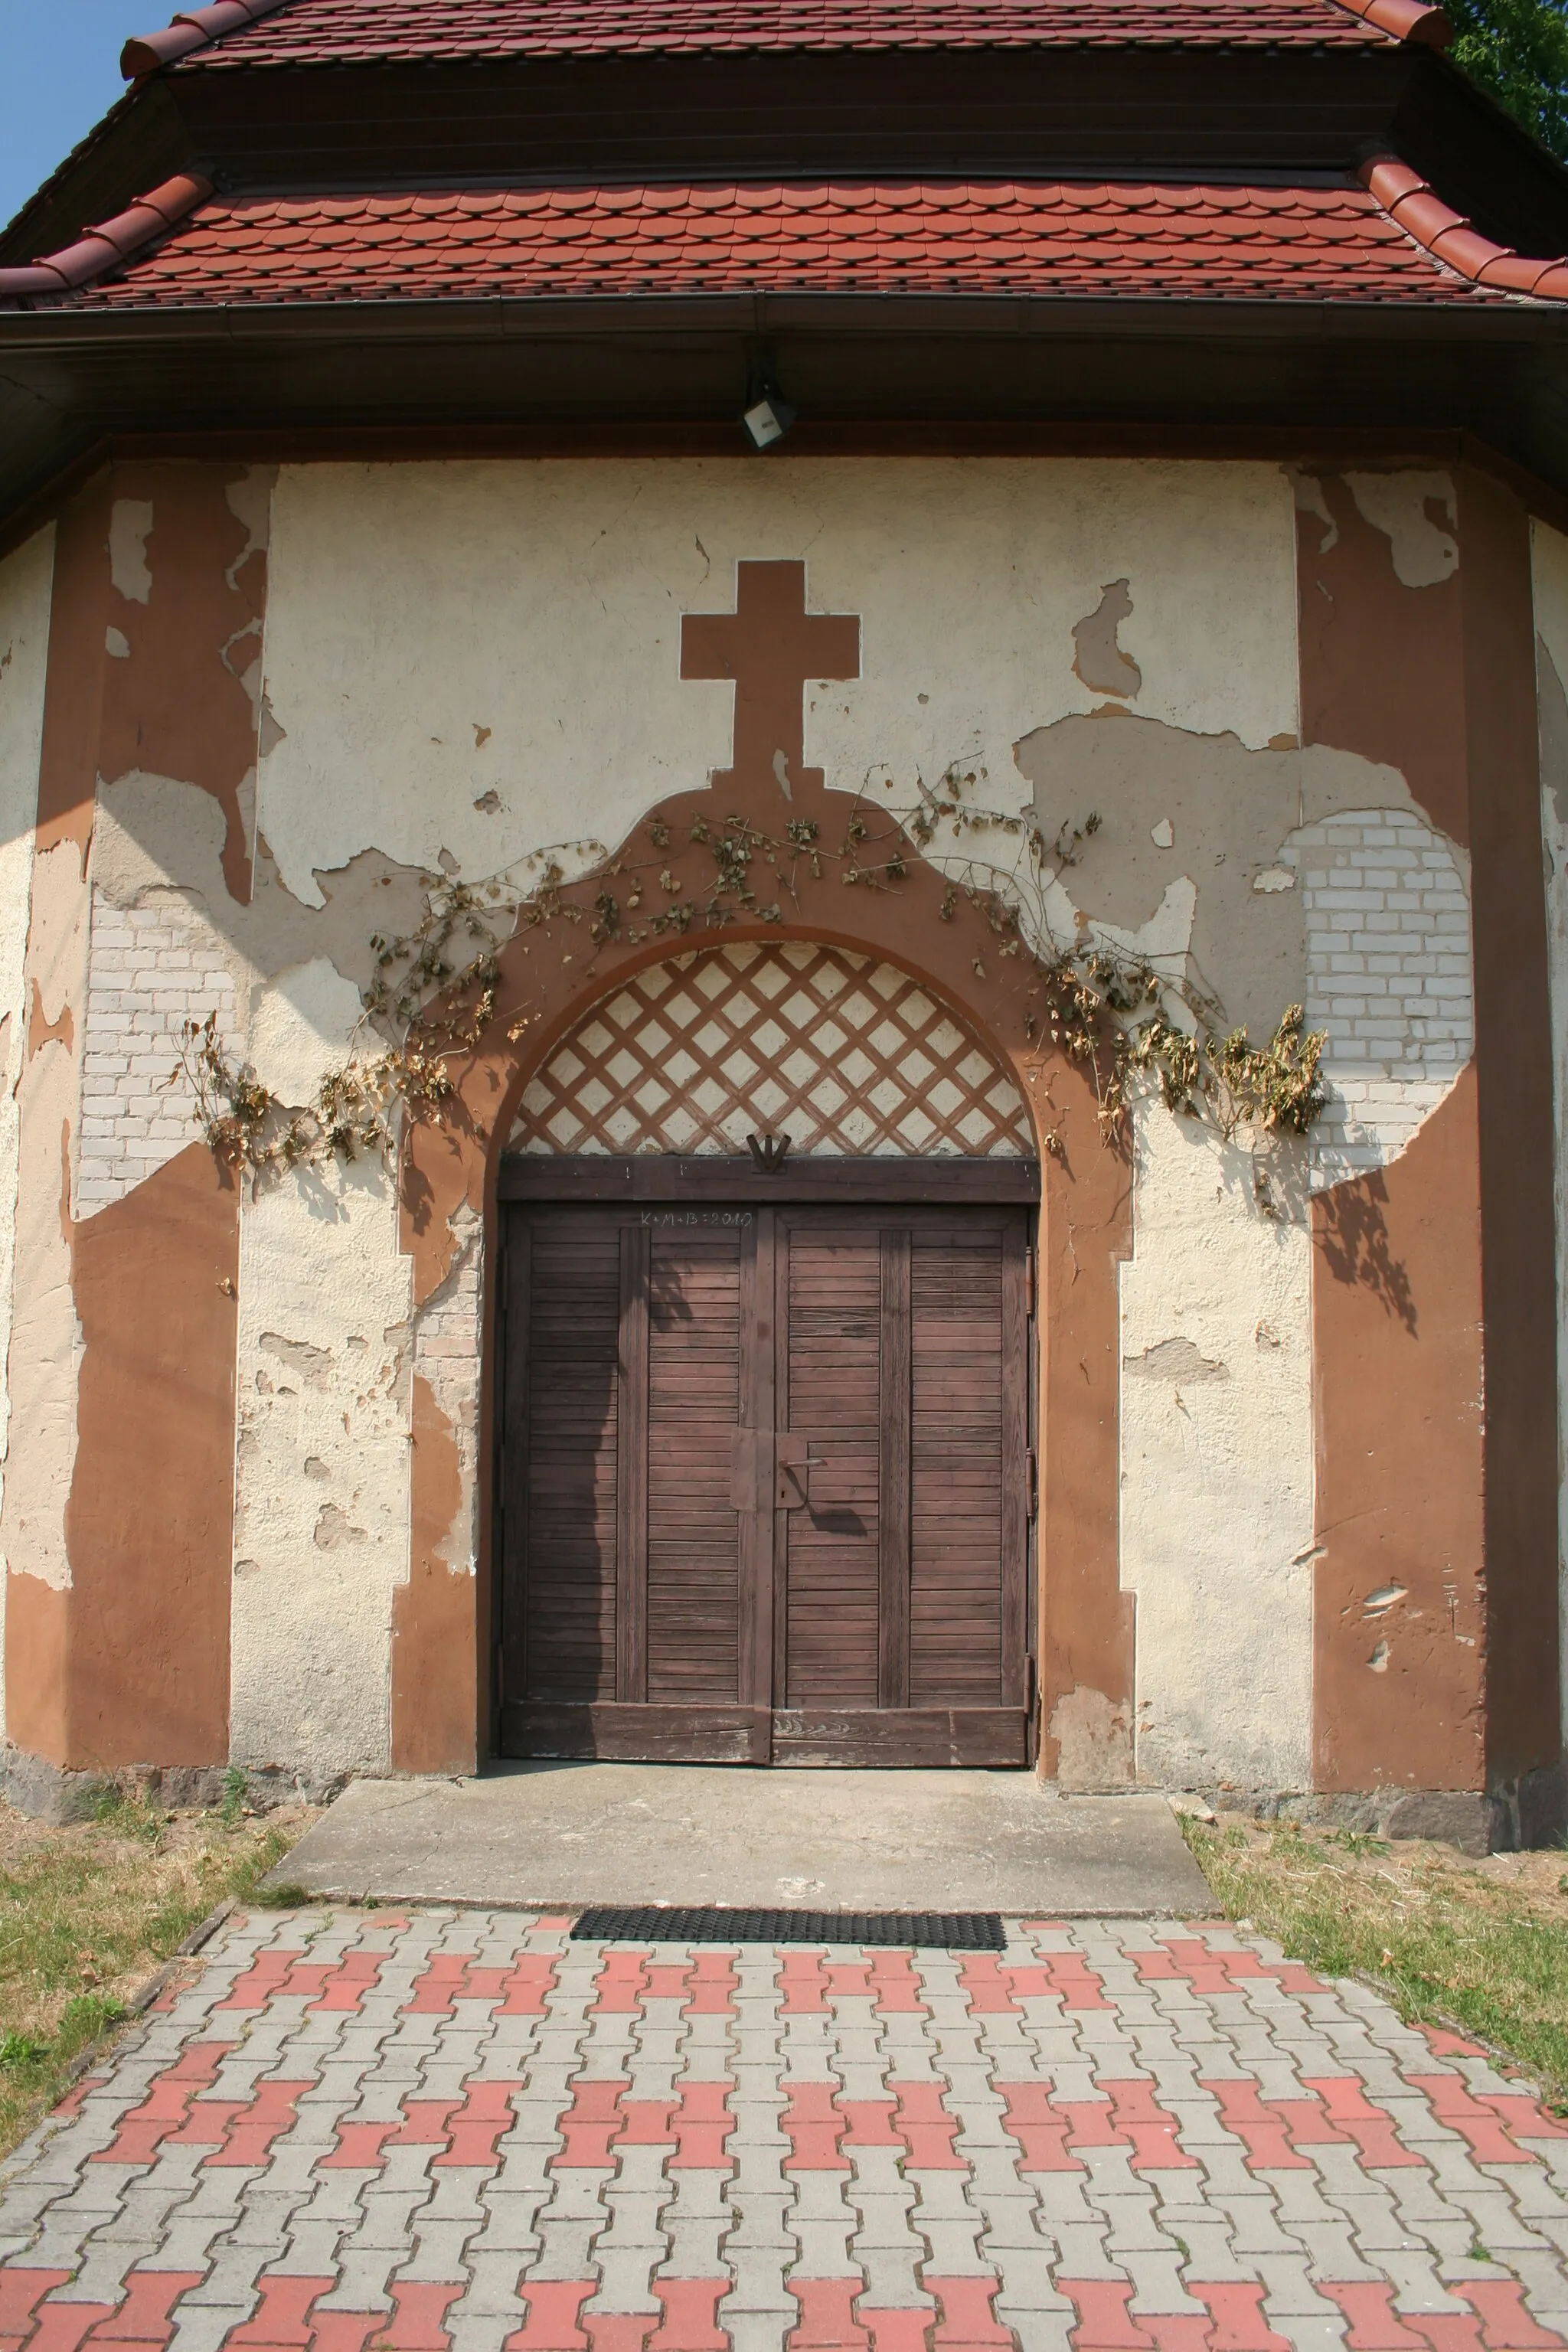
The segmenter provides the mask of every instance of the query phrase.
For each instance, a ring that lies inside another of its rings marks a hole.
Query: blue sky
[[[180,0],[0,0],[0,221],[8,221],[55,166],[122,92],[118,57],[125,37],[166,25]]]

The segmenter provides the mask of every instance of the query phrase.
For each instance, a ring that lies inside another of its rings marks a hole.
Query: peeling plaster
[[[1124,1370],[1131,1376],[1167,1381],[1184,1387],[1205,1381],[1228,1379],[1228,1369],[1223,1361],[1205,1358],[1192,1339],[1174,1337],[1147,1347],[1141,1355],[1123,1358]]]
[[[1069,719],[1030,732],[1015,750],[1047,840],[1098,811],[1102,824],[1047,895],[1047,916],[1058,938],[1083,929],[1189,979],[1217,1003],[1222,1019],[1267,1038],[1289,1003],[1305,1003],[1310,1025],[1325,1033],[1330,1108],[1314,1133],[1312,1183],[1321,1187],[1396,1157],[1444,1098],[1473,1048],[1467,857],[1430,826],[1396,771],[1327,747],[1249,750],[1233,737],[1198,738],[1128,713],[1115,718]],[[1184,874],[1171,879],[1173,845]]]
[[[26,1043],[24,972],[38,787],[55,535],[51,525],[0,563],[0,1504],[4,1496],[10,1411],[10,1354],[14,1299],[20,1119],[16,1093]],[[5,1555],[0,1552],[0,1642],[3,1638]]]
[[[370,853],[342,873],[319,876],[319,907],[304,908],[281,887],[263,845],[254,860],[252,897],[243,903],[229,896],[220,863],[226,831],[225,814],[211,795],[169,779],[135,772],[100,801],[92,856],[95,936],[121,935],[126,924],[151,924],[150,940],[171,936],[175,949],[165,964],[155,946],[138,971],[124,970],[128,950],[95,962],[88,1012],[89,1045],[83,1082],[94,1102],[118,1083],[120,1032],[132,1025],[156,1087],[157,1121],[137,1139],[141,1156],[120,1148],[93,1171],[93,1202],[117,1196],[191,1139],[194,1097],[184,1078],[173,1083],[182,1020],[216,1012],[221,1043],[239,1060],[249,1058],[285,1100],[310,1102],[327,1066],[341,1059],[375,970],[372,935],[405,931],[423,911],[422,877]],[[106,909],[123,919],[117,926],[105,921]]]
[[[38,1049],[29,1056],[14,1089],[21,1111],[9,1408],[25,1421],[28,1439],[9,1462],[0,1520],[0,1539],[11,1571],[35,1577],[58,1592],[71,1583],[64,1525],[78,1444],[78,1396],[82,1341],[73,1292],[70,1234],[74,1146],[79,1116],[79,1079],[70,1009],[86,997],[89,901],[78,841],[65,837],[34,858],[26,965],[28,994],[41,1013]]]
[[[390,1643],[393,1592],[408,1572],[410,1267],[398,1254],[393,1185],[379,1166],[363,1164],[296,1172],[245,1202],[242,1218],[238,1349],[239,1444],[235,1551],[254,1565],[234,1586],[232,1633],[232,1756],[248,1767],[280,1761],[319,1781],[349,1771],[384,1771],[390,1756]],[[359,1347],[368,1321],[385,1335],[378,1345]]]
[[[360,990],[324,956],[307,962],[287,967],[269,982],[258,985],[252,992],[248,1037],[248,1056],[258,1078],[284,1105],[303,1106],[314,1102],[323,1077],[347,1057],[365,1017]]]
[[[367,1530],[353,1525],[339,1505],[329,1502],[322,1506],[313,1531],[313,1541],[319,1549],[326,1551],[363,1543],[367,1538]]]
[[[1216,999],[1226,1020],[1268,1034],[1288,1003],[1302,1001],[1306,989],[1306,928],[1299,893],[1254,889],[1257,877],[1279,868],[1280,850],[1296,827],[1344,808],[1411,804],[1397,772],[1335,751],[1249,749],[1233,735],[1198,736],[1130,713],[1114,720],[1074,717],[1030,731],[1016,747],[1017,767],[1033,786],[1033,804],[1047,841],[1097,810],[1102,824],[1061,882],[1072,908],[1098,929],[1129,939],[1139,937],[1172,890],[1171,844],[1192,890],[1193,914],[1187,947],[1193,980]]]
[[[1457,521],[1455,487],[1448,473],[1398,469],[1385,472],[1346,471],[1342,477],[1363,518],[1390,539],[1394,575],[1407,588],[1422,588],[1445,583],[1459,566],[1459,549],[1453,534]]]
[[[153,578],[147,558],[147,542],[153,525],[154,511],[152,500],[121,498],[114,500],[111,509],[109,536],[111,585],[118,593],[128,600],[146,605],[152,600]]]
[[[483,1221],[474,1210],[465,1207],[451,1221],[458,1250],[445,1281],[419,1306],[415,1321],[415,1361],[417,1377],[427,1385],[431,1405],[444,1417],[457,1457],[458,1505],[452,1520],[433,1544],[433,1552],[455,1574],[471,1578],[478,1572],[479,1519],[479,1407],[482,1391]]]
[[[1047,1730],[1058,1748],[1058,1781],[1062,1787],[1079,1793],[1114,1791],[1133,1784],[1133,1746],[1131,1712],[1092,1687],[1079,1685],[1055,1704]]]
[[[253,466],[225,484],[225,501],[247,531],[246,542],[225,574],[230,586],[237,586],[239,573],[255,554],[267,552],[269,541],[272,496],[276,476],[273,467]]]
[[[260,1351],[275,1359],[306,1385],[325,1389],[331,1362],[331,1350],[306,1341],[286,1338],[275,1332],[266,1331],[261,1334],[258,1344]]]
[[[593,829],[612,843],[657,799],[696,784],[731,755],[731,688],[678,678],[680,612],[730,607],[738,558],[807,557],[809,608],[861,617],[862,677],[806,691],[805,760],[847,791],[974,766],[994,805],[1038,808],[1047,834],[1099,806],[1108,822],[1053,901],[1053,914],[1196,971],[1236,1017],[1265,1029],[1307,984],[1307,908],[1284,849],[1301,824],[1342,810],[1414,812],[1401,778],[1348,752],[1299,750],[1294,526],[1288,483],[1271,466],[844,460],[766,472],[694,461],[314,467],[230,482],[224,495],[247,534],[228,584],[271,542],[265,667],[253,621],[222,648],[260,727],[254,804],[238,787],[255,856],[254,895],[237,898],[223,877],[224,807],[191,782],[132,769],[102,791],[91,880],[102,905],[178,912],[191,957],[229,976],[238,1046],[287,1099],[306,1100],[352,1034],[374,966],[370,937],[410,927],[430,870],[529,883],[553,847]],[[247,1202],[242,1214],[232,1752],[323,1777],[388,1765],[392,1617],[433,1608],[443,1625],[477,1570],[482,1261],[478,1214],[460,1213],[447,1281],[416,1318],[382,1171],[300,1171]],[[1205,1171],[1201,1200],[1189,1164],[1140,1139],[1137,1255],[1123,1282],[1123,1396],[1141,1455],[1124,1435],[1124,1584],[1140,1598],[1138,1717],[1083,1684],[1051,1709],[1068,1785],[1121,1786],[1138,1769],[1302,1786],[1298,1587],[1310,1582],[1310,1509],[1297,1526],[1296,1453],[1311,1440],[1297,1276],[1302,1171],[1271,1165],[1281,1213],[1262,1217],[1248,1154]],[[414,1437],[454,1465],[411,1565],[407,1468]],[[1169,1454],[1187,1513],[1156,1529],[1144,1465]],[[1234,1560],[1213,1532],[1239,1495],[1255,1524]],[[1399,509],[1406,562],[1431,562],[1429,517]],[[1248,1642],[1275,1640],[1280,1662],[1259,1677]],[[1098,705],[1104,693],[1139,696],[1139,715]]]
[[[1304,1148],[1292,1141],[1260,1156],[1147,1100],[1135,1112],[1134,1252],[1122,1268],[1121,1583],[1137,1595],[1136,1744],[1138,1779],[1158,1786],[1301,1790],[1311,1786],[1312,1576],[1300,1559],[1313,1540],[1310,1235],[1299,1207],[1304,1192]],[[1258,1166],[1279,1169],[1272,1196],[1298,1213],[1264,1215],[1258,1202]]]
[[[1131,617],[1134,609],[1126,577],[1105,584],[1097,609],[1075,625],[1072,632],[1075,646],[1074,673],[1091,691],[1124,698],[1137,697],[1143,680],[1138,663],[1120,646],[1120,625]]]
[[[650,803],[724,765],[731,752],[731,687],[679,678],[680,613],[730,609],[737,559],[808,558],[811,608],[862,616],[861,678],[806,692],[806,759],[846,791],[978,762],[1021,799],[1010,747],[1031,725],[1093,707],[1096,698],[1072,671],[1074,625],[1095,606],[1106,578],[1127,577],[1137,610],[1140,708],[1160,719],[1259,744],[1297,728],[1293,513],[1285,478],[1270,465],[1063,460],[851,460],[746,470],[715,461],[568,461],[283,467],[273,501],[265,695],[283,736],[261,759],[257,822],[295,896],[314,901],[313,877],[374,846],[402,864],[428,866],[447,846],[471,878],[592,829],[615,841]],[[1194,564],[1194,546],[1224,545],[1224,562]],[[493,740],[476,746],[474,711],[482,710]],[[500,812],[475,809],[489,789],[501,794]],[[695,510],[708,559],[693,544]]]

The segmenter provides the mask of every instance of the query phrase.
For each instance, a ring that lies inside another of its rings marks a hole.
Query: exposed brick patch
[[[1341,814],[1292,834],[1280,861],[1300,873],[1308,944],[1306,1011],[1309,1027],[1328,1033],[1323,1065],[1331,1101],[1311,1133],[1312,1185],[1315,1191],[1387,1162],[1400,1151],[1447,1092],[1474,1050],[1473,982],[1468,896],[1450,845],[1410,810]]]
[[[233,979],[207,928],[178,898],[125,908],[93,892],[89,978],[84,1036],[80,1137],[77,1185],[77,1210],[85,1216],[120,1199],[185,1149],[195,1137],[194,1093],[182,1075],[176,1080],[182,1024],[216,1013],[219,1037],[232,1056],[243,1053]]]

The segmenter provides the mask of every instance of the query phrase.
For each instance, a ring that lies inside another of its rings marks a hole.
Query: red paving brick
[[[402,1926],[343,1915],[331,1958],[310,1958],[284,1917],[230,1925],[162,2017],[141,2025],[66,2105],[0,2198],[0,2352],[1568,2352],[1568,2132],[1520,2079],[1502,2076],[1463,2038],[1421,2034],[1231,1931],[1130,1923],[1013,1929],[1002,1954],[562,1946],[562,1921],[435,1916]],[[1181,2231],[1202,2221],[1205,2247],[1232,2246],[1223,2276],[1204,2275]],[[1317,2248],[1351,2245],[1362,2274],[1317,2269]],[[1487,2276],[1468,2254],[1479,2227],[1491,2241]]]

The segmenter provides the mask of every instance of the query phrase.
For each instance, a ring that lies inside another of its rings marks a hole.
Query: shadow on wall
[[[1337,1282],[1367,1288],[1415,1339],[1417,1335],[1417,1309],[1405,1262],[1393,1255],[1385,1213],[1389,1195],[1384,1175],[1374,1172],[1352,1183],[1340,1184],[1319,1197],[1320,1244],[1324,1262]]]

